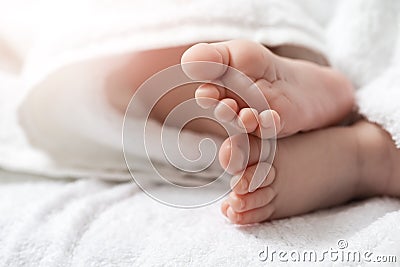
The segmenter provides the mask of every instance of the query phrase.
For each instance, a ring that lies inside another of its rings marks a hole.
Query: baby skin
[[[249,153],[242,152],[240,143],[243,138],[239,135],[228,137],[220,148],[219,159],[222,167],[232,174],[242,173],[231,178],[232,191],[221,207],[223,214],[234,223],[241,224],[254,223],[296,215],[344,203],[354,199],[383,195],[398,197],[400,193],[400,179],[395,179],[400,173],[400,169],[395,162],[400,162],[400,155],[389,135],[377,125],[364,121],[360,121],[352,126],[323,128],[341,121],[351,111],[354,101],[352,84],[342,75],[331,68],[318,65],[310,62],[279,57],[263,46],[255,42],[237,40],[219,43],[195,45],[186,51],[182,57],[182,63],[203,61],[220,63],[231,66],[248,76],[257,86],[269,103],[269,109],[261,110],[254,109],[230,91],[208,83],[200,86],[195,93],[199,106],[208,107],[216,104],[215,114],[218,119],[238,125],[238,120],[248,134],[250,149]],[[204,80],[223,80],[228,70],[222,65],[217,65],[213,68],[203,68],[199,65],[189,65],[183,69],[192,78]],[[260,150],[262,139],[273,136],[276,132],[278,137],[276,153],[271,167],[265,162],[259,162],[259,155],[266,152]],[[261,185],[254,186],[252,180],[257,166],[264,168],[265,172],[256,172],[264,176]]]

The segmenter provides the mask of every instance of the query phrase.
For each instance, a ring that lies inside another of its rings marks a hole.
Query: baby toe
[[[247,165],[248,161],[248,157],[249,149],[245,147],[248,143],[247,138],[248,134],[239,134],[241,135],[236,135],[226,139],[221,146],[219,152],[219,158],[220,164],[228,173],[233,174],[237,174],[245,169]]]
[[[243,176],[248,172],[250,167],[246,169],[244,173],[237,175],[233,176],[230,182],[231,190],[237,194],[247,194],[248,192],[249,184],[248,179]]]
[[[258,117],[259,125],[258,131],[257,131],[256,135],[261,138],[264,139],[272,138],[276,136],[281,132],[282,128],[281,119],[279,114],[274,110],[265,110],[260,113]]]
[[[237,116],[238,108],[237,102],[233,99],[227,98],[221,100],[218,104],[215,109],[214,114],[217,119],[222,122],[229,122],[233,120]]]
[[[275,178],[275,168],[267,162],[260,162],[259,164],[253,165],[249,167],[241,174],[232,177],[231,184],[231,189],[237,194],[246,194],[250,192],[254,192],[258,188],[265,187],[271,185]]]
[[[255,209],[240,213],[235,213],[234,211],[231,215],[233,219],[237,219],[234,222],[229,216],[228,218],[234,223],[242,225],[263,222],[269,220],[273,214],[275,210],[275,208],[273,204],[272,203],[267,205],[260,208]]]
[[[239,224],[239,220],[240,221],[242,220],[241,215],[241,214],[236,212],[232,209],[233,208],[229,206],[227,209],[227,215],[226,215],[229,220],[233,223],[235,223]]]
[[[270,187],[265,187],[259,189],[254,192],[243,195],[238,195],[232,192],[229,196],[228,200],[229,206],[236,212],[243,212],[248,211],[259,208],[265,206],[271,202],[275,196],[275,191]]]
[[[222,202],[221,207],[221,211],[227,218],[228,214],[227,216],[227,211],[229,207],[229,202],[228,204],[227,200],[226,200]]]
[[[249,133],[254,132],[257,128],[259,123],[258,120],[258,111],[252,108],[244,108],[240,110],[239,115],[237,119],[237,124],[240,128],[244,128],[248,134]]]
[[[227,210],[227,216],[230,221],[235,224],[243,225],[248,224],[264,222],[265,221],[270,220],[275,210],[275,208],[273,202],[271,202],[271,203],[262,207],[247,211],[243,212],[238,212],[234,211],[232,207],[229,206]]]
[[[195,98],[198,105],[203,108],[209,108],[218,104],[218,101],[220,98],[221,93],[220,92],[216,85],[210,84],[202,84],[195,92]]]

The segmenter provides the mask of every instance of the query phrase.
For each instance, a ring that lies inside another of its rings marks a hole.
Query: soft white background
[[[302,7],[299,1],[177,1],[43,1],[21,1],[0,1],[0,164],[6,171],[0,172],[0,266],[56,266],[163,265],[261,265],[257,258],[258,252],[267,245],[278,250],[311,249],[321,251],[335,247],[338,239],[347,239],[351,250],[370,250],[377,254],[400,256],[399,199],[377,198],[303,216],[253,226],[239,227],[230,224],[220,215],[218,204],[195,210],[182,210],[166,207],[150,199],[131,182],[121,183],[108,181],[128,180],[129,176],[122,168],[120,149],[120,116],[115,114],[116,121],[109,122],[94,112],[104,107],[103,114],[110,110],[105,106],[89,105],[79,97],[104,89],[101,81],[110,70],[102,66],[122,66],[127,59],[131,59],[132,51],[221,38],[248,38],[272,45],[291,42],[325,52],[335,66],[350,76],[358,88],[358,102],[361,112],[369,118],[382,124],[399,144],[400,122],[399,95],[399,1],[351,0],[328,8],[320,1],[305,1]],[[94,120],[89,127],[71,123],[82,114]],[[55,163],[50,155],[55,153],[71,161],[66,165]],[[42,122],[22,127],[19,123],[21,117],[31,122],[38,117]],[[72,129],[74,134],[68,139],[57,136]],[[85,149],[84,153],[77,153],[71,145],[75,143]],[[91,135],[92,131],[111,125],[99,135]],[[38,150],[29,144],[27,137],[35,142],[36,146],[48,150]],[[72,111],[63,109],[69,102],[77,106]],[[50,101],[44,97],[51,91],[55,97]],[[90,141],[81,144],[82,136],[91,137]],[[54,135],[42,135],[50,129]],[[227,22],[216,26],[215,20]],[[98,155],[88,160],[87,155]]]

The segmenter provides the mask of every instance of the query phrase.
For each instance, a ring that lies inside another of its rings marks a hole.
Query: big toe
[[[182,56],[181,61],[183,70],[187,76],[194,80],[198,80],[202,81],[207,80],[214,80],[222,76],[226,72],[227,67],[224,63],[224,55],[218,49],[216,46],[204,43],[200,43],[193,46],[186,51]]]

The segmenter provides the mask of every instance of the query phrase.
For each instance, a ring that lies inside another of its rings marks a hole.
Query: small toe
[[[274,110],[264,110],[258,115],[259,127],[259,128],[256,133],[257,136],[263,139],[266,139],[276,137],[281,132],[282,128],[280,115]]]
[[[237,117],[238,108],[238,104],[237,103],[234,99],[226,98],[221,100],[218,104],[215,109],[214,114],[217,119],[218,120],[222,122],[229,122],[233,120]]]
[[[254,192],[256,189],[268,186],[272,184],[275,178],[275,168],[267,162],[262,162],[248,167],[241,175],[237,175],[231,178],[231,187],[233,191],[237,194],[246,194],[250,192]]]
[[[223,143],[220,148],[219,153],[219,160],[221,165],[228,173],[233,174],[237,174],[245,169],[247,165],[248,161],[248,150],[242,148],[241,146],[245,146],[246,140],[246,135],[238,135],[240,136],[235,136],[231,138],[227,138]]]
[[[216,85],[210,84],[202,84],[195,92],[195,98],[198,105],[203,108],[209,108],[218,104],[219,98],[220,100],[221,95],[220,91]]]
[[[221,205],[221,211],[227,218],[227,211],[229,207],[229,202],[228,204],[227,200],[224,200]]]
[[[228,200],[230,207],[236,212],[243,212],[248,211],[266,206],[268,204],[274,199],[275,195],[275,191],[270,187],[265,187],[259,189],[254,192],[243,195],[238,195],[233,192],[230,193]]]
[[[244,128],[248,134],[249,133],[254,132],[257,128],[259,123],[258,120],[258,111],[252,108],[244,108],[240,110],[237,120],[237,124],[240,128]]]
[[[230,206],[227,209],[227,216],[229,220],[233,223],[236,223],[242,219],[240,214],[235,212]]]
[[[247,194],[248,192],[249,184],[248,179],[244,178],[247,172],[248,174],[249,170],[252,167],[250,167],[246,169],[242,174],[236,175],[232,177],[230,182],[230,186],[233,192],[234,192],[237,194]]]
[[[267,205],[260,208],[255,209],[240,213],[236,212],[230,207],[229,207],[227,212],[229,220],[233,223],[242,225],[263,222],[269,220],[273,214],[275,210],[275,208],[273,204],[273,202],[271,202],[271,203]]]

